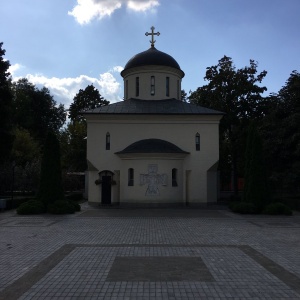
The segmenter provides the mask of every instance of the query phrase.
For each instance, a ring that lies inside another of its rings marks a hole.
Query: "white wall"
[[[174,98],[181,101],[181,73],[177,69],[168,67],[158,66],[147,66],[146,70],[141,67],[131,69],[125,72],[124,79],[124,95],[125,99],[133,98],[147,100],[156,100],[169,99]],[[151,96],[151,76],[155,76],[155,94]],[[166,96],[166,77],[170,77],[169,90],[169,96]],[[136,96],[136,77],[139,77],[139,96]]]
[[[98,171],[107,170],[120,170],[119,186],[113,186],[113,201],[135,202],[140,201],[184,202],[187,193],[189,203],[207,203],[207,171],[219,160],[218,127],[220,116],[180,116],[120,115],[87,115],[88,125],[87,158]],[[161,139],[173,143],[185,151],[190,152],[185,158],[177,158],[164,159],[157,157],[145,157],[134,160],[122,158],[115,154],[135,142],[150,138]],[[139,174],[147,172],[147,168],[149,163],[157,164],[159,169],[158,173],[169,173],[169,179],[168,186],[160,188],[160,195],[154,199],[145,198],[145,186],[139,186]],[[89,202],[100,202],[101,189],[93,183],[98,177],[96,170],[89,173]],[[180,179],[178,188],[171,188],[171,167],[179,168]],[[130,167],[135,168],[135,180],[138,184],[133,187],[127,187],[127,172]],[[111,139],[110,150],[105,150],[106,132],[110,132]],[[195,136],[198,131],[200,135],[200,151],[195,151]],[[185,182],[185,173],[189,170],[189,182]]]

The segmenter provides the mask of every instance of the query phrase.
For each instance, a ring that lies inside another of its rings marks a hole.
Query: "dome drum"
[[[127,63],[121,74],[124,80],[124,96],[125,100],[132,98],[144,100],[151,100],[174,99],[181,100],[181,80],[184,76],[184,73],[175,59],[171,56],[158,50],[154,47],[153,47],[132,57]]]

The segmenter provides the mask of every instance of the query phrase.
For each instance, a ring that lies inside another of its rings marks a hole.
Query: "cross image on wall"
[[[167,174],[158,174],[158,165],[156,164],[149,164],[148,167],[148,174],[140,174],[140,185],[144,185],[148,184],[147,190],[146,191],[145,196],[158,196],[159,194],[159,186],[166,186],[167,184]]]

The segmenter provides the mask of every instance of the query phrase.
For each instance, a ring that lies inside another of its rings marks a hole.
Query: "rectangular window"
[[[110,135],[108,132],[106,135],[106,150],[110,150]]]
[[[200,135],[198,132],[195,137],[195,139],[196,151],[200,151]]]
[[[138,98],[139,94],[139,77],[136,77],[136,95]]]
[[[134,170],[133,168],[129,168],[128,171],[128,186],[134,186]]]
[[[151,87],[150,92],[151,90],[151,95],[155,95],[155,77],[153,76],[151,76]]]
[[[172,170],[172,186],[174,187],[178,186],[177,181],[177,170],[178,169],[174,168]]]
[[[125,100],[129,99],[128,98],[128,80],[126,80],[125,91]]]
[[[170,78],[168,77],[166,77],[166,96],[169,97],[169,88]]]

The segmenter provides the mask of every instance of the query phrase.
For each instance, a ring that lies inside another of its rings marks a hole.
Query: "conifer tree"
[[[37,198],[43,202],[46,206],[51,203],[64,199],[64,194],[63,190],[61,169],[60,152],[60,147],[58,139],[54,132],[48,132],[45,143],[41,166],[41,171],[40,184],[38,193]]]
[[[254,204],[257,209],[261,211],[269,199],[266,174],[265,165],[263,157],[263,148],[261,139],[254,123],[252,123],[249,127],[246,150],[245,165],[245,185],[243,195],[243,201]]]

